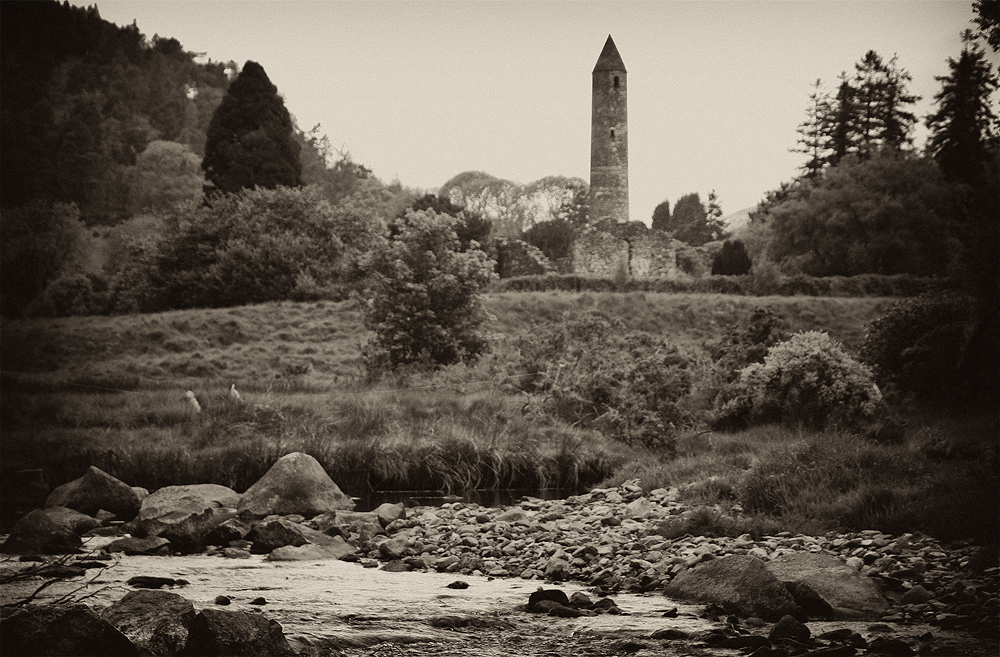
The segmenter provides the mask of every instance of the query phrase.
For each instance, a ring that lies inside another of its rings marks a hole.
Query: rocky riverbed
[[[86,548],[94,553],[61,558],[58,566],[73,568],[36,598],[42,604],[71,592],[98,609],[113,609],[126,593],[144,585],[136,576],[154,577],[198,610],[251,610],[279,623],[292,648],[300,654],[389,655],[729,655],[825,657],[860,654],[997,655],[999,568],[985,566],[982,549],[966,544],[943,545],[926,536],[877,533],[716,538],[681,534],[689,518],[705,511],[684,506],[673,489],[646,491],[635,481],[559,500],[527,499],[506,508],[490,508],[464,503],[412,508],[388,504],[366,513],[338,509],[306,517],[288,511],[253,521],[237,515],[237,500],[212,488],[216,501],[187,517],[172,508],[154,520],[150,512],[127,524],[110,522],[87,531]],[[35,577],[5,584],[0,592],[4,605],[23,599],[45,580]],[[529,606],[529,598],[539,587],[564,591],[563,601]],[[4,560],[4,576],[38,564],[24,556]],[[125,530],[158,535],[140,539],[119,538]]]

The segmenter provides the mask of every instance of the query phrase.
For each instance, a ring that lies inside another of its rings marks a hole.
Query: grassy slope
[[[925,457],[926,445],[945,442],[968,428],[934,424],[900,447],[865,444],[854,436],[806,435],[788,428],[768,428],[728,436],[692,434],[682,438],[682,457],[671,462],[522,410],[522,400],[498,388],[510,339],[531,334],[591,308],[623,321],[628,328],[656,332],[693,351],[757,305],[771,305],[794,330],[824,329],[852,350],[862,341],[864,324],[885,311],[895,300],[872,298],[753,298],[719,295],[628,294],[547,292],[494,294],[487,298],[498,348],[494,356],[472,367],[455,367],[438,374],[368,385],[361,382],[359,347],[367,338],[356,302],[277,303],[231,309],[178,311],[159,314],[5,322],[1,347],[2,470],[42,466],[53,486],[76,476],[91,463],[135,484],[153,488],[168,484],[214,481],[242,490],[259,477],[280,454],[298,450],[314,454],[348,493],[383,488],[570,485],[639,476],[647,486],[681,485],[690,500],[727,506],[740,501],[761,523],[780,515],[782,527],[816,530],[838,526],[880,526],[899,530],[921,525],[920,516],[955,517],[947,508],[949,496],[979,499],[984,488],[967,473],[981,452],[960,445],[943,464]],[[829,470],[853,473],[833,483],[820,476],[781,480],[782,490],[770,490],[777,467],[796,472]],[[193,415],[183,395],[188,388],[197,391],[206,409]],[[233,382],[243,392],[245,403],[230,401],[227,390]],[[932,490],[939,502],[925,500]],[[743,524],[724,531],[743,531]]]

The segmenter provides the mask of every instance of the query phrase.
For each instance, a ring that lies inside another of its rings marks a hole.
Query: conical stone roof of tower
[[[621,57],[613,40],[610,33],[595,67],[594,72],[601,70],[613,70],[627,72]]]

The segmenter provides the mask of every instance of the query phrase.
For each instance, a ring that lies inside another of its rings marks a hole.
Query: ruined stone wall
[[[573,242],[573,274],[610,278],[625,272],[634,278],[672,278],[678,275],[675,241],[666,233],[651,229],[641,222],[630,222],[623,224],[604,222],[584,233]]]
[[[536,247],[521,240],[511,240],[501,239],[496,242],[497,257],[497,272],[502,279],[516,276],[541,275],[554,272],[555,268],[544,254]]]
[[[633,277],[640,278],[671,278],[677,276],[676,250],[671,237],[662,231],[650,229],[646,232],[635,236],[630,243],[631,249],[630,272]]]
[[[629,254],[629,242],[609,232],[594,230],[581,235],[573,242],[573,273],[605,278],[612,278],[621,271],[628,272]]]

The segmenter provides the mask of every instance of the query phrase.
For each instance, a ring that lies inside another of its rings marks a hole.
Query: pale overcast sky
[[[766,191],[793,177],[804,156],[792,153],[814,80],[822,78],[828,89],[871,48],[887,59],[898,54],[898,64],[912,73],[911,91],[924,97],[915,110],[923,118],[941,85],[933,77],[948,74],[946,59],[961,52],[960,32],[971,26],[971,0],[592,1],[259,1],[95,0],[102,17],[117,24],[136,24],[148,38],[155,34],[177,38],[187,50],[204,53],[215,61],[257,61],[263,66],[303,130],[319,123],[333,145],[344,148],[382,180],[432,190],[462,171],[479,170],[523,184],[553,174],[589,179],[591,73],[608,35],[612,34],[628,71],[630,219],[649,222],[655,205],[667,198],[673,203],[684,193],[699,192],[704,201],[714,188],[726,214],[757,204]],[[925,134],[921,124],[916,141],[922,145]]]

